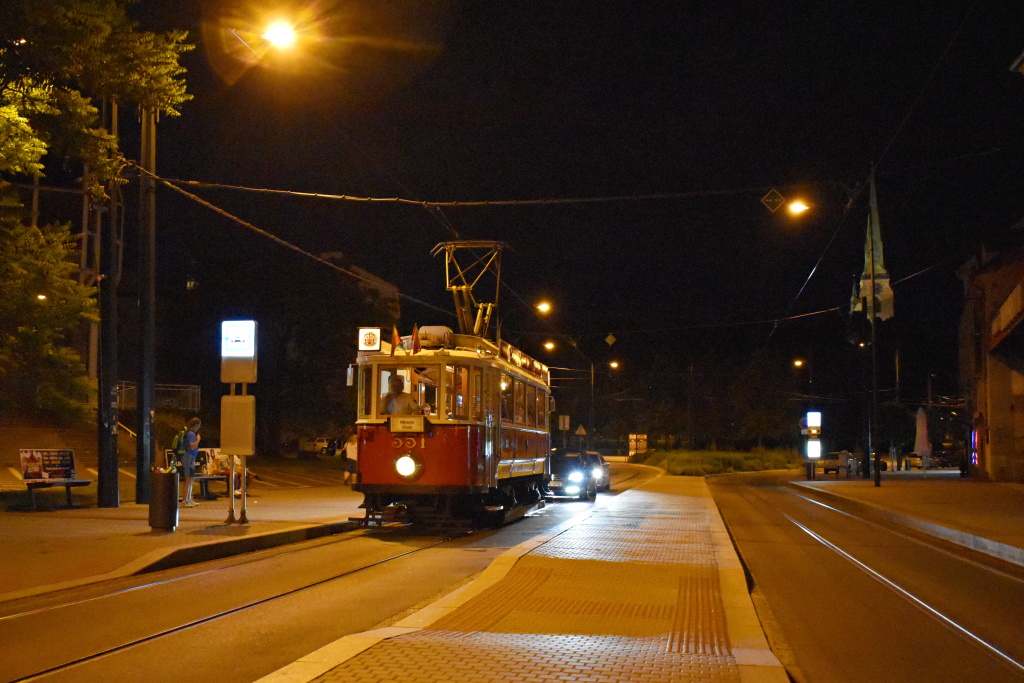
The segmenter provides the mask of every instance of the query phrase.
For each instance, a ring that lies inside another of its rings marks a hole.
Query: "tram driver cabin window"
[[[392,377],[401,377],[404,385],[403,392],[408,397],[401,399],[403,414],[436,414],[438,402],[437,367],[419,367],[407,366],[380,366],[378,378],[378,416],[389,415],[389,402],[393,408],[395,404],[389,395]],[[370,390],[363,395],[370,396]]]

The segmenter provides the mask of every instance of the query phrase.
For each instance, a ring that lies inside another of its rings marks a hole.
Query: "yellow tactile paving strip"
[[[385,640],[316,680],[344,683],[424,683],[437,681],[485,683],[534,683],[585,681],[599,683],[622,681],[661,683],[722,681],[740,681],[739,670],[729,656],[687,655],[666,652],[662,638],[645,639],[592,635],[502,634],[479,632],[452,632],[431,630]]]
[[[652,492],[632,492],[522,556],[501,580],[421,630],[383,640],[316,679],[357,683],[376,681],[678,681],[740,681],[740,669],[731,652],[707,510],[705,505],[679,505],[679,499]]]

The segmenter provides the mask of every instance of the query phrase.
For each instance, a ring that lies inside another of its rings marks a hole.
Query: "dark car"
[[[597,490],[606,492],[610,490],[610,469],[608,463],[600,453],[595,451],[587,451],[586,454],[590,457],[594,464],[593,471],[597,486]]]
[[[595,463],[589,454],[576,452],[563,452],[557,451],[551,455],[551,480],[548,485],[548,497],[572,497],[581,500],[592,500],[596,498],[598,483],[594,475]]]

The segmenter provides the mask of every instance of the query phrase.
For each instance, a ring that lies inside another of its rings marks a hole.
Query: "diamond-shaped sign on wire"
[[[779,207],[785,202],[785,197],[775,189],[773,187],[761,200],[762,204],[772,212],[776,212]]]

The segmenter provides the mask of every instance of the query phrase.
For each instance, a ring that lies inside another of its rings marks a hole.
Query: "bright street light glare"
[[[790,214],[795,215],[799,215],[811,208],[801,200],[793,200],[787,207]]]
[[[555,344],[549,341],[544,343],[544,348],[548,350],[552,350],[555,348]]]
[[[800,359],[797,359],[793,361],[793,365],[797,367],[801,367],[804,365],[804,361]]]
[[[616,369],[619,367],[619,363],[616,361],[612,361],[608,364],[612,369]]]
[[[283,21],[277,21],[268,26],[267,30],[264,34],[264,38],[274,46],[280,48],[287,48],[294,44],[295,40],[295,31],[290,23]]]
[[[536,305],[537,310],[541,313],[546,313],[550,312],[551,308],[551,304],[545,301],[540,303]]]

